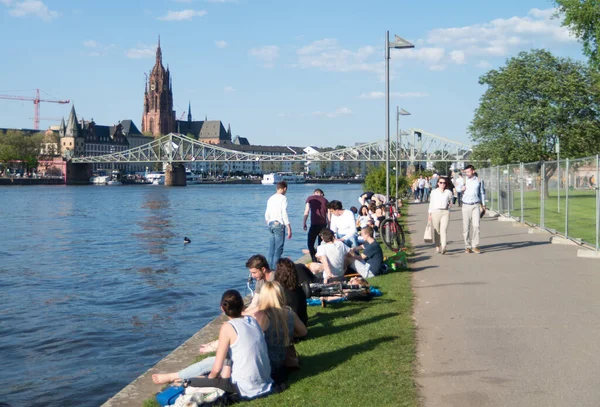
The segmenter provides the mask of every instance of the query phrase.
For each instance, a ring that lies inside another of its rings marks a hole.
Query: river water
[[[257,185],[191,185],[184,188],[170,188],[159,186],[68,186],[0,187],[0,352],[0,401],[16,406],[98,406],[186,340],[218,314],[218,302],[224,289],[234,288],[244,292],[248,272],[244,265],[247,258],[256,253],[267,254],[268,240],[264,219],[266,201],[276,187]],[[293,240],[286,240],[284,255],[296,260],[306,246],[306,233],[301,229],[305,198],[317,187],[323,188],[328,199],[339,199],[348,207],[356,205],[361,185],[306,185],[289,185],[288,210],[293,230]],[[183,245],[184,235],[191,239],[191,244]]]

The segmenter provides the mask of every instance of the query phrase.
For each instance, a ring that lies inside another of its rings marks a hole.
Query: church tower
[[[154,137],[167,134],[176,130],[175,113],[173,109],[173,97],[172,86],[169,69],[165,69],[162,63],[162,54],[159,36],[155,64],[145,85],[144,104],[144,111],[142,121],[142,132],[147,133],[151,133]]]

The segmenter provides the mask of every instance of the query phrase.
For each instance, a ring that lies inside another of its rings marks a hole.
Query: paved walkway
[[[577,247],[549,244],[549,234],[528,234],[528,228],[486,217],[481,222],[481,254],[464,254],[460,209],[452,210],[449,228],[449,253],[444,256],[435,254],[433,246],[421,243],[426,222],[427,204],[411,205],[408,223],[416,253],[413,265],[413,284],[416,297],[414,310],[418,331],[416,378],[425,407],[544,406],[600,406],[600,260],[576,258]]]

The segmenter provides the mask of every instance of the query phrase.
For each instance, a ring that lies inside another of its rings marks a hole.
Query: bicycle
[[[405,237],[403,229],[398,221],[399,209],[396,205],[396,210],[394,210],[395,203],[393,197],[388,203],[382,204],[385,209],[385,219],[381,221],[379,226],[380,234],[384,243],[393,251],[397,253],[400,250],[405,247]]]

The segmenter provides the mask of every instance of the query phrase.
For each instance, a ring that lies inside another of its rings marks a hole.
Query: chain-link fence
[[[600,251],[600,190],[598,186],[600,175],[600,156],[533,163],[504,165],[486,168],[479,170],[479,177],[485,181],[487,196],[487,207],[503,215],[512,217],[522,222],[541,227],[571,239],[589,245]]]

